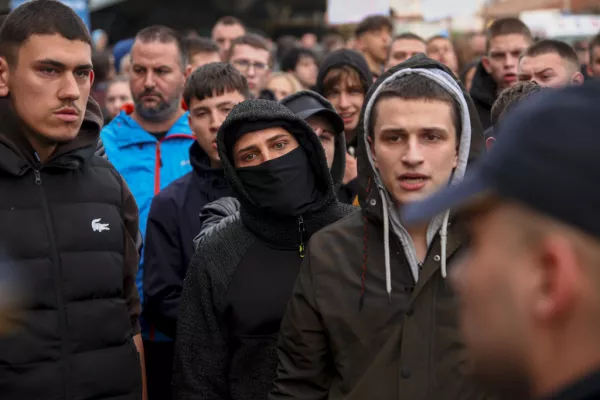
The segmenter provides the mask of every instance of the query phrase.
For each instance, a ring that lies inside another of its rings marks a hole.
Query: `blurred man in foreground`
[[[600,159],[597,154],[600,141],[597,130],[600,90],[598,83],[534,96],[509,113],[500,126],[501,136],[494,150],[463,184],[445,190],[422,203],[404,210],[406,222],[425,221],[449,208],[460,207],[471,235],[471,243],[461,262],[449,270],[459,298],[459,313],[461,328],[474,369],[482,383],[501,391],[510,399],[592,400],[600,398],[600,271],[600,190],[596,187],[600,177]],[[565,132],[569,132],[571,140],[565,140]]]

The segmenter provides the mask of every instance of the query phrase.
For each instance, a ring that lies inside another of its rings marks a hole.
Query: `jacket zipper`
[[[305,230],[306,232],[304,221],[302,216],[298,216],[299,231],[300,235],[299,250],[300,258],[304,258],[305,252],[305,247],[303,238],[304,234]]]
[[[61,367],[63,371],[63,382],[65,397],[67,400],[71,398],[69,386],[69,379],[68,375],[69,371],[68,352],[68,341],[66,325],[66,316],[64,296],[62,288],[62,273],[59,261],[59,255],[58,248],[54,234],[49,207],[44,189],[40,171],[43,166],[38,162],[34,168],[35,184],[40,187],[44,216],[48,238],[51,250],[51,259],[54,275],[55,292],[57,300],[57,312],[59,320],[59,326],[61,338]]]
[[[157,141],[156,145],[155,158],[155,172],[154,191],[154,195],[158,194],[161,189],[161,169],[163,165],[162,157],[161,148],[162,143],[166,141],[171,139],[182,138],[186,138],[195,140],[195,137],[193,135],[183,134],[171,134],[170,136],[166,136],[163,138]]]

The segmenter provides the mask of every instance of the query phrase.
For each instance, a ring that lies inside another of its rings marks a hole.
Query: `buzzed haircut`
[[[576,52],[572,46],[562,41],[549,39],[545,39],[535,43],[525,50],[521,57],[534,57],[550,53],[555,53],[561,58],[569,62],[575,70],[579,70],[579,60]]]
[[[33,35],[52,35],[57,34],[71,41],[79,40],[92,46],[92,38],[87,28],[81,18],[69,7],[56,0],[34,0],[21,5],[8,14],[0,29],[0,56],[5,58],[10,67],[16,65],[18,49]]]
[[[272,60],[271,49],[269,44],[267,40],[263,37],[257,34],[249,33],[244,35],[233,40],[227,56],[227,60],[230,61],[235,49],[235,46],[240,45],[247,45],[254,48],[268,51],[270,55],[269,60],[269,66],[273,65],[272,64]]]
[[[536,83],[531,81],[526,81],[524,82],[519,82],[513,86],[502,91],[493,105],[491,112],[491,121],[493,126],[496,126],[500,120],[504,117],[504,115],[518,103],[536,93],[548,90],[548,89],[542,87]]]
[[[489,53],[491,40],[499,36],[503,36],[513,34],[523,35],[529,42],[533,42],[533,37],[531,32],[527,25],[517,18],[511,18],[503,18],[495,20],[486,31],[486,53]]]
[[[589,48],[589,63],[593,65],[594,60],[593,59],[593,54],[594,50],[596,47],[600,47],[600,32],[596,35],[590,40],[588,50]]]
[[[186,53],[188,57],[188,64],[192,58],[198,54],[207,53],[219,53],[219,48],[216,44],[212,39],[204,37],[189,37],[185,39],[184,38],[183,42]]]
[[[225,26],[239,25],[245,29],[246,29],[244,23],[239,19],[235,17],[231,16],[225,16],[218,19],[214,26],[219,25],[227,25]]]
[[[431,37],[425,42],[428,47],[433,41],[441,39],[444,40],[451,42],[451,40],[449,37],[442,35],[435,35]]]
[[[393,38],[392,42],[394,42],[400,40],[414,40],[422,42],[423,44],[427,44],[427,43],[423,38],[416,34],[410,32],[406,32],[398,35]]]
[[[250,94],[246,78],[229,63],[218,62],[216,63],[210,63],[196,69],[188,78],[185,85],[183,96],[185,102],[189,107],[192,99],[202,100],[213,97],[222,95],[228,92],[238,91],[246,99],[250,98]]]
[[[375,122],[377,115],[377,105],[382,99],[391,98],[398,98],[406,100],[416,100],[441,101],[451,106],[452,117],[458,138],[460,138],[462,127],[462,123],[460,106],[457,100],[451,95],[449,91],[430,78],[417,74],[409,74],[394,80],[382,87],[374,104],[371,110],[371,115],[369,121],[369,134],[373,139]]]
[[[154,25],[145,28],[138,32],[135,38],[135,41],[139,41],[143,43],[147,43],[158,42],[163,44],[174,43],[176,46],[180,54],[180,61],[181,69],[184,70],[187,64],[188,59],[183,41],[181,37],[174,29],[161,25]]]
[[[366,33],[371,32],[379,31],[383,29],[388,29],[390,32],[393,31],[393,25],[391,21],[388,17],[381,15],[373,15],[365,18],[359,23],[355,30],[355,35],[357,38],[360,37]]]

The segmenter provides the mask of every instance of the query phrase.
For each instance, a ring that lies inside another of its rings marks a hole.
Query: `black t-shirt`
[[[152,135],[158,140],[160,141],[161,140],[167,135],[168,131],[165,131],[161,132],[148,132]]]

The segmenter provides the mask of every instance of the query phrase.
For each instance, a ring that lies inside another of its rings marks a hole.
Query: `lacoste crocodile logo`
[[[100,223],[101,219],[102,218],[100,218],[92,220],[91,225],[94,232],[99,232],[106,231],[110,230],[109,225],[108,223],[104,224],[105,223]]]

